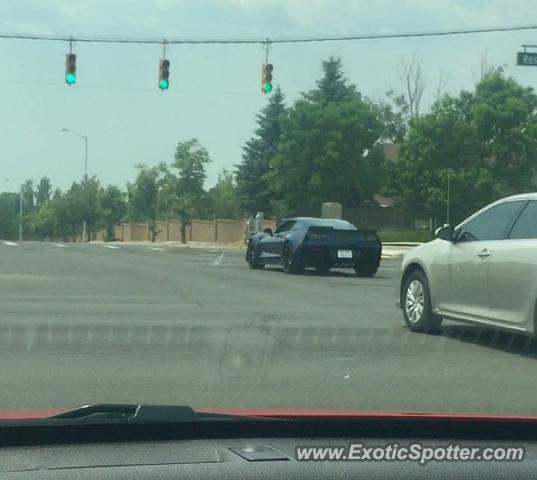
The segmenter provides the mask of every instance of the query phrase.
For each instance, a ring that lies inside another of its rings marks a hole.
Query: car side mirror
[[[271,228],[266,228],[262,231],[265,233],[271,236],[273,236],[273,232]]]
[[[438,228],[435,232],[435,238],[436,238],[447,241],[453,241],[454,236],[453,235],[454,230],[452,226],[446,224],[446,225],[443,226]]]

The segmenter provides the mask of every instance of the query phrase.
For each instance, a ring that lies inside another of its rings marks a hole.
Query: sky
[[[0,190],[15,190],[15,182],[47,176],[62,190],[83,177],[84,147],[82,139],[59,129],[70,128],[89,137],[88,174],[97,175],[103,183],[124,186],[136,176],[135,165],[172,162],[176,143],[196,137],[207,149],[212,160],[207,170],[207,187],[213,185],[223,168],[230,170],[241,161],[242,145],[253,135],[255,116],[268,100],[260,91],[260,74],[265,52],[261,45],[172,45],[166,50],[170,63],[170,89],[162,93],[158,88],[158,65],[163,51],[160,45],[125,45],[74,43],[73,50],[77,55],[77,84],[70,87],[64,83],[66,43],[0,39]],[[143,38],[266,38],[401,32],[537,24],[537,2],[531,0],[95,0],[0,0],[0,33],[52,34],[56,35]],[[456,94],[462,89],[471,89],[480,76],[481,58],[485,55],[490,65],[503,65],[507,73],[526,86],[537,86],[537,68],[516,66],[516,54],[522,44],[537,43],[537,30],[533,31],[411,39],[371,40],[350,42],[273,45],[270,51],[274,83],[282,88],[289,105],[303,92],[313,88],[321,74],[321,63],[331,55],[341,57],[346,77],[366,96],[380,101],[388,89],[402,90],[397,71],[417,52],[426,79],[425,107],[434,100],[440,77],[445,84],[445,93]]]

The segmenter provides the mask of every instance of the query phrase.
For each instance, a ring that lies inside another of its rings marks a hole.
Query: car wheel
[[[356,272],[357,277],[374,277],[377,272],[378,268],[379,268],[378,265],[365,265],[361,266],[357,264],[354,268],[355,273]]]
[[[372,263],[365,263],[361,264],[359,262],[355,264],[354,268],[355,272],[358,277],[372,277],[377,273],[379,265],[376,263],[370,262]]]
[[[427,280],[424,274],[420,271],[415,271],[408,276],[404,283],[401,302],[405,322],[410,330],[422,332],[435,332],[439,331],[442,320],[442,318],[434,314],[431,307],[430,292]]]
[[[287,243],[283,245],[281,261],[282,259],[282,265],[284,272],[291,274],[298,273],[303,270],[302,266],[300,264],[296,254],[293,255],[292,249],[290,244]]]
[[[258,262],[257,255],[254,247],[252,242],[249,242],[247,249],[246,256],[246,260],[250,269],[259,269],[264,268],[264,264]]]

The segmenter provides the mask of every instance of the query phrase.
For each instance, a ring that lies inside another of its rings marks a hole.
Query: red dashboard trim
[[[499,420],[529,422],[537,422],[537,416],[496,415],[478,414],[444,413],[410,412],[359,411],[351,410],[296,409],[235,408],[205,407],[203,408],[195,408],[195,411],[248,416],[271,417],[286,419],[367,419],[375,420],[400,419],[458,420],[495,421]],[[41,419],[70,409],[70,406],[65,408],[0,410],[0,420],[23,419]]]

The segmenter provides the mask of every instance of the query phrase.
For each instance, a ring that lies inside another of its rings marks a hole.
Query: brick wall
[[[211,221],[193,220],[191,223],[191,232],[187,240],[193,241],[206,242],[215,242],[216,239],[215,234],[215,222]]]
[[[216,219],[217,237],[217,243],[234,243],[241,242],[244,237],[245,225],[244,220],[236,221],[220,219]]]
[[[245,220],[215,219],[211,221],[201,220],[193,220],[191,224],[186,227],[186,240],[196,242],[204,242],[228,244],[242,242],[244,238],[245,228]],[[122,241],[146,241],[150,240],[148,225],[144,223],[125,223],[115,227],[115,239]],[[174,220],[168,221],[157,221],[157,233],[156,242],[171,241],[181,241],[181,223]],[[264,219],[264,228],[269,227],[274,230],[277,224],[272,220]],[[95,232],[94,239],[99,240],[104,240],[104,231]]]

